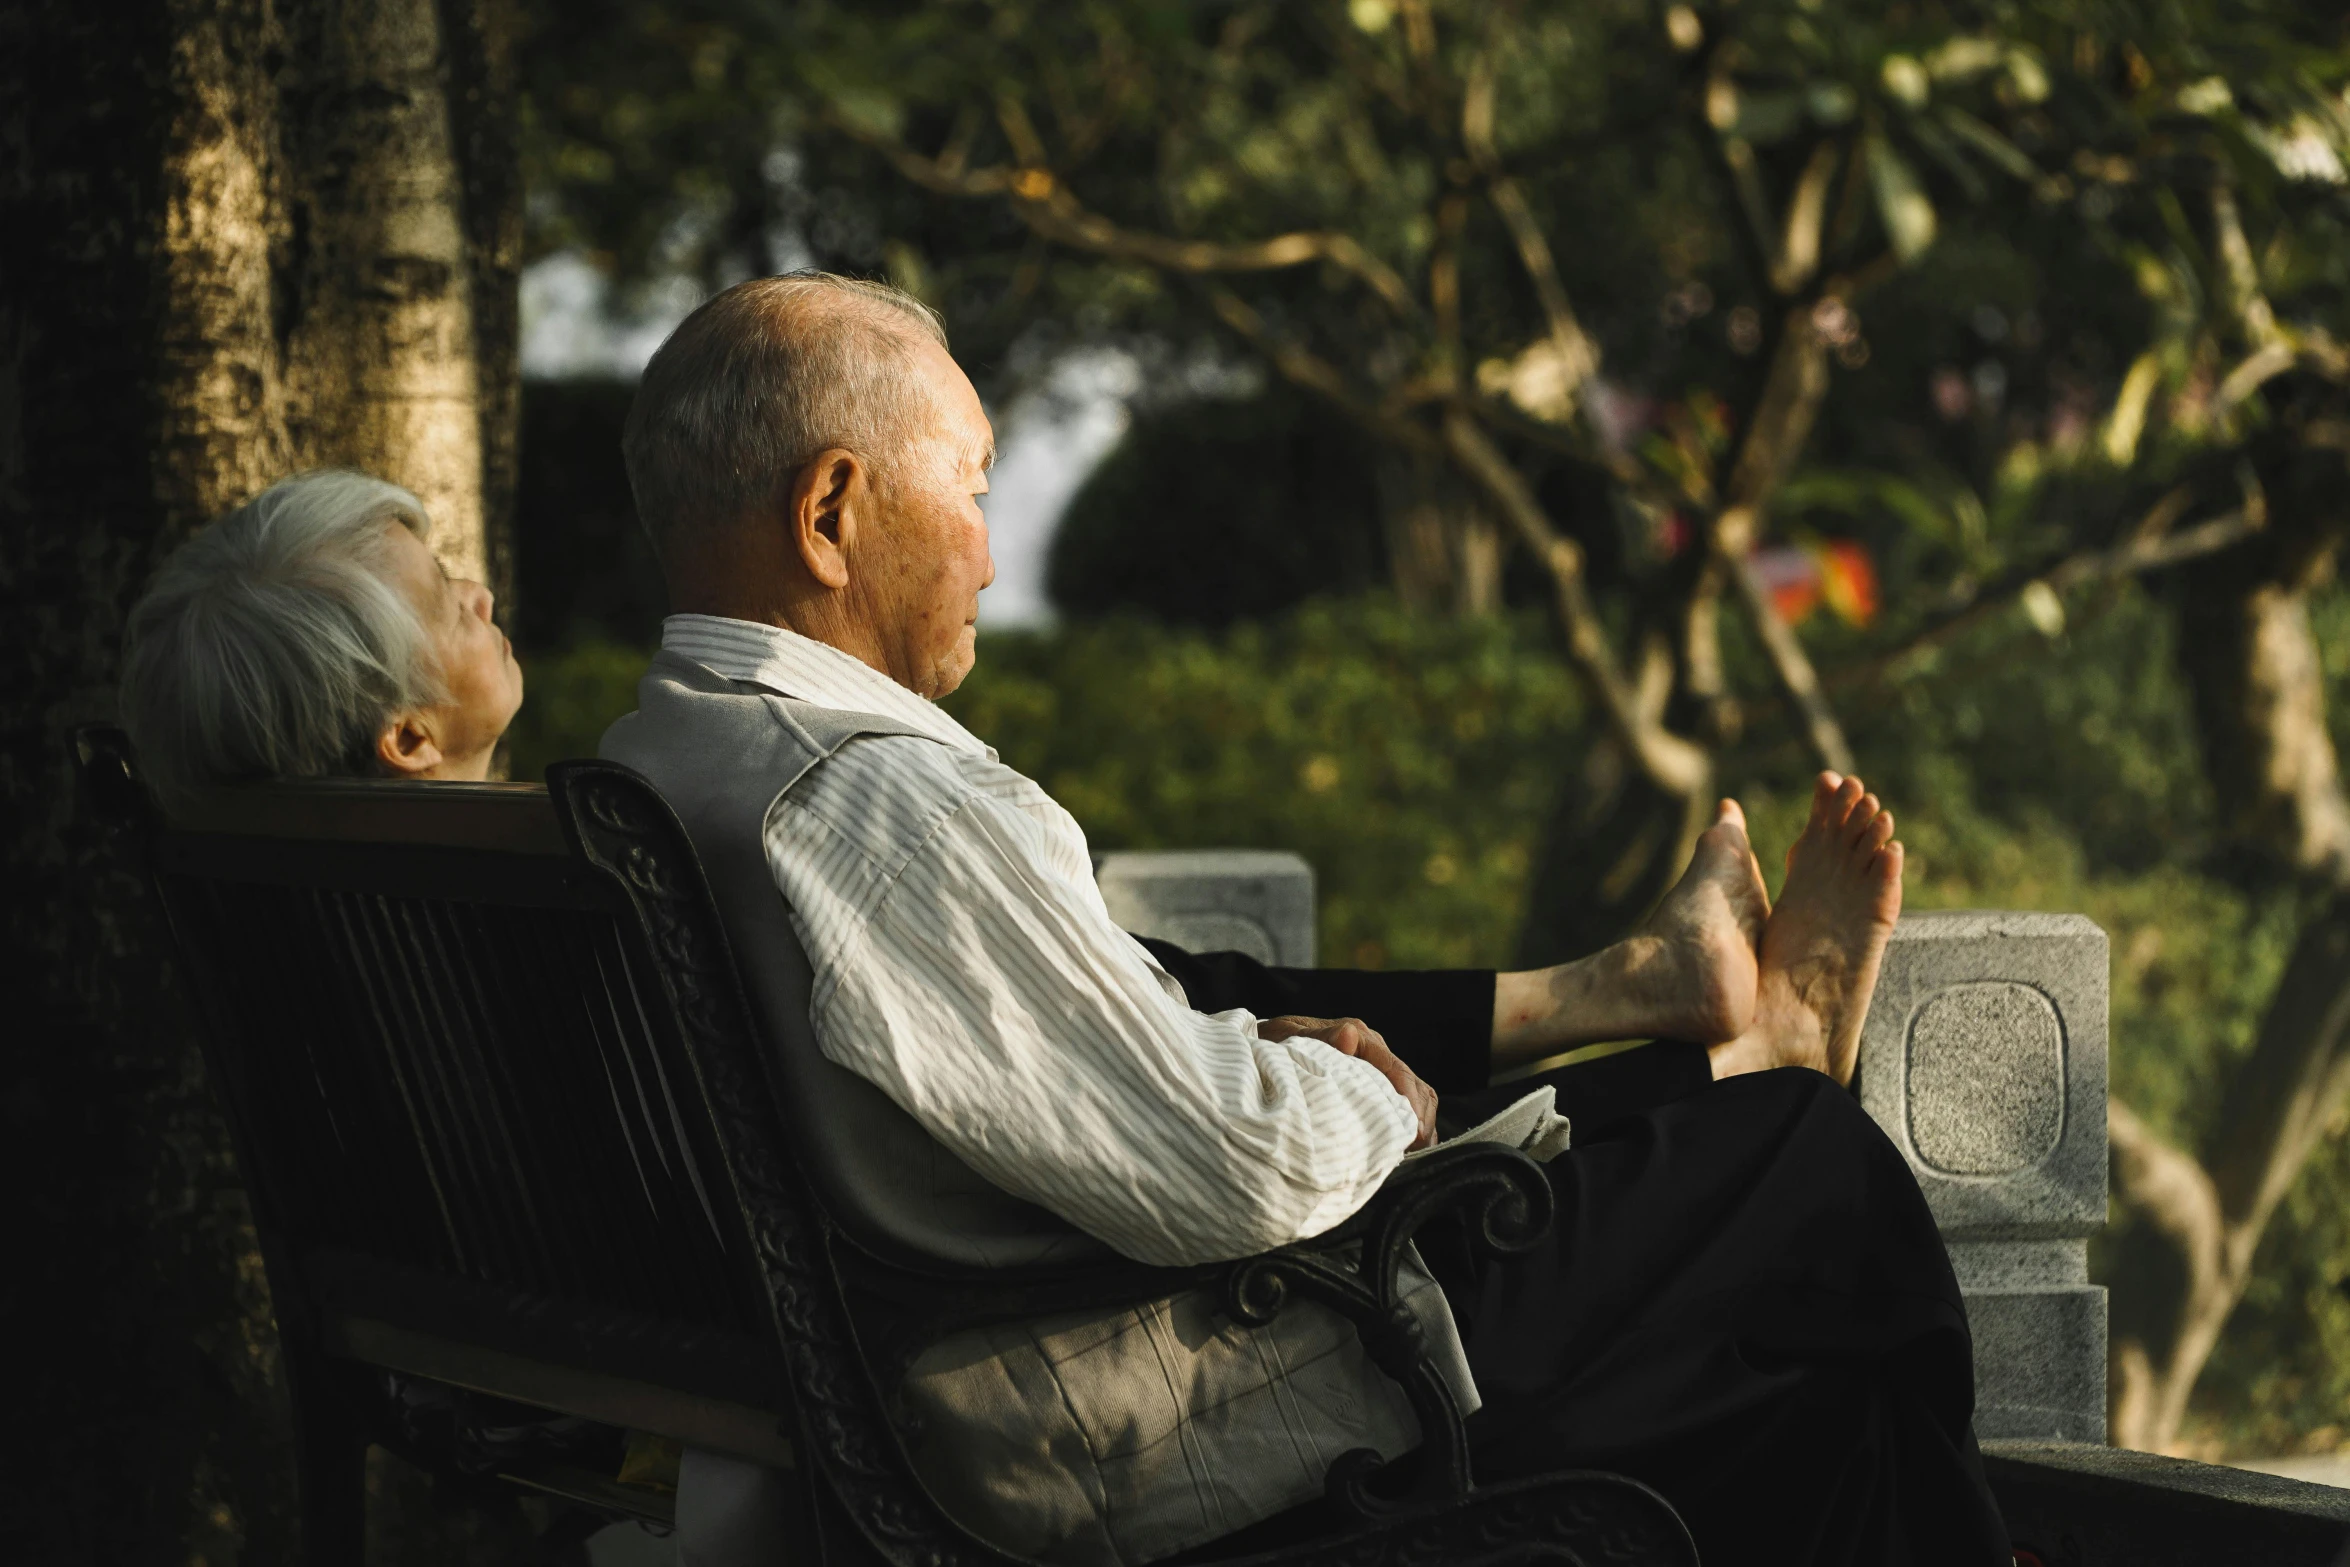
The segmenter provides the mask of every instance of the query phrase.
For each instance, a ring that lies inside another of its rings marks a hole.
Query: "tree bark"
[[[1400,602],[1416,612],[1480,616],[1500,610],[1505,544],[1498,526],[1475,505],[1460,495],[1448,472],[1426,454],[1396,453],[1381,463],[1378,478],[1390,582]]]
[[[416,491],[435,521],[434,549],[454,575],[489,580],[483,489],[482,393],[462,174],[447,92],[439,10],[431,0],[316,0],[288,11],[290,67],[284,107],[295,243],[290,259],[292,324],[286,338],[289,438],[308,465],[339,463],[376,473]]]
[[[1649,912],[1680,875],[1711,798],[1705,783],[1687,794],[1666,789],[1629,764],[1618,744],[1604,738],[1595,742],[1561,782],[1535,866],[1517,951],[1519,966],[1538,967],[1595,952],[1620,937]]]
[[[298,467],[347,462],[415,483],[433,507],[445,556],[499,567],[511,471],[512,107],[504,5],[478,0],[446,39],[413,0],[34,0],[0,11],[0,779],[0,956],[15,1026],[0,1071],[0,1135],[24,1161],[4,1298],[19,1358],[11,1404],[28,1415],[0,1484],[17,1560],[271,1562],[297,1559],[286,1426],[267,1297],[244,1198],[153,908],[76,815],[66,737],[71,724],[111,717],[122,618],[158,559],[208,519]],[[347,85],[340,107],[320,96],[320,81]],[[361,120],[383,131],[382,146],[352,136]]]
[[[2326,715],[2321,661],[2307,616],[2307,593],[2330,574],[2348,524],[2340,509],[2340,458],[2294,446],[2288,431],[2255,455],[2271,519],[2268,530],[2180,575],[2179,644],[2209,776],[2230,835],[2271,877],[2281,875],[2323,900],[2300,933],[2251,1053],[2231,1074],[2210,1127],[2192,1152],[2171,1145],[2117,1102],[2114,1109],[2116,1189],[2133,1220],[2120,1236],[2111,1275],[2115,1313],[2111,1390],[2114,1439],[2122,1445],[2160,1451],[2178,1444],[2194,1385],[2243,1293],[2264,1228],[2350,1094],[2350,809]]]
[[[480,474],[479,489],[485,580],[505,608],[504,619],[513,624],[518,571],[515,501],[518,486],[521,381],[519,287],[525,238],[519,119],[519,0],[440,0],[440,28],[445,60],[444,91],[460,185],[460,211],[470,283]]]

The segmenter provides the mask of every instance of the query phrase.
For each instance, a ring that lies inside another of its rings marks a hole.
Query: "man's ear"
[[[379,733],[375,748],[377,760],[388,775],[397,778],[419,778],[427,776],[440,766],[444,758],[423,714],[406,712],[394,716]]]
[[[862,503],[869,492],[869,473],[860,455],[842,447],[824,450],[802,468],[791,488],[787,517],[792,545],[813,578],[824,587],[835,590],[846,588],[850,579],[848,560]]]

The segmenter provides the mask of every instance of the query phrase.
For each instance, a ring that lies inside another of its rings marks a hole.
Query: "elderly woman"
[[[357,472],[319,471],[287,479],[203,529],[166,560],[129,617],[121,708],[145,780],[168,807],[214,786],[277,777],[376,777],[421,780],[482,779],[523,694],[522,672],[491,616],[494,596],[480,583],[449,577],[427,545],[432,522],[412,492]],[[585,1423],[405,1378],[393,1379],[391,1418],[422,1446],[459,1454],[460,1466],[501,1450],[609,1458]],[[685,1456],[679,1486],[679,1551],[684,1567],[721,1567],[782,1559],[786,1527],[762,1470],[697,1452]]]
[[[209,786],[273,777],[371,776],[416,779],[482,779],[522,697],[522,673],[491,615],[493,595],[480,583],[449,577],[427,545],[432,522],[415,494],[355,471],[319,471],[288,478],[200,531],[166,560],[131,614],[127,630],[121,713],[148,785],[166,802],[181,801]]]

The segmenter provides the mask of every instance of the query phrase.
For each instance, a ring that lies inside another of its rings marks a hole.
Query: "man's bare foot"
[[[1496,1070],[1514,1067],[1589,1043],[1662,1037],[1708,1045],[1734,1039],[1749,1028],[1754,1016],[1760,939],[1770,911],[1767,892],[1737,803],[1724,800],[1713,825],[1700,835],[1686,873],[1637,931],[1601,952],[1548,968],[1497,974],[1491,1058]]]
[[[1646,1025],[1637,1032],[1707,1044],[1732,1039],[1750,1026],[1756,1002],[1758,949],[1770,911],[1768,893],[1746,833],[1744,814],[1735,801],[1722,800],[1714,824],[1698,837],[1688,870],[1639,928],[1608,952],[1618,985]]]
[[[1711,1052],[1716,1078],[1781,1066],[1809,1066],[1849,1085],[1856,1063],[1860,1037],[1884,950],[1900,911],[1903,849],[1893,838],[1894,819],[1857,779],[1824,772],[1817,781],[1810,820],[1788,854],[1786,884],[1763,932],[1753,1026]]]

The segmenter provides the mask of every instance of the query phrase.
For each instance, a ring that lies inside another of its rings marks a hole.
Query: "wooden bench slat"
[[[794,1464],[794,1444],[779,1430],[788,1415],[621,1377],[537,1360],[364,1317],[329,1313],[320,1316],[321,1343],[329,1353],[375,1366],[620,1427],[648,1432],[692,1446],[783,1468]]]

